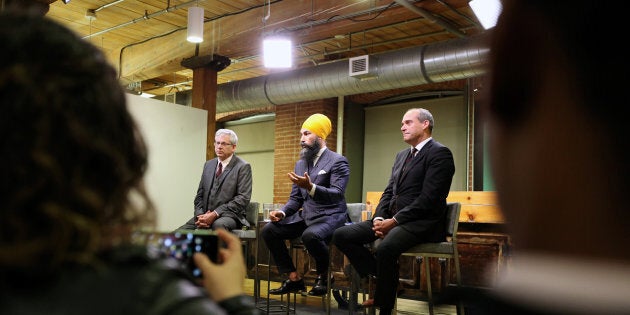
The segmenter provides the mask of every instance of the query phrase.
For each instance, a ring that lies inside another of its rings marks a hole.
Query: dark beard
[[[309,146],[305,144],[302,144],[302,149],[300,152],[300,159],[302,159],[306,161],[309,165],[313,165],[314,160],[321,147],[320,142],[316,141],[312,144],[314,145]]]

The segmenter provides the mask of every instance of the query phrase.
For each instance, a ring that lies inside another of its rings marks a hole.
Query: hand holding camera
[[[212,261],[205,255],[198,253],[194,254],[194,262],[202,272],[203,276],[202,283],[213,299],[220,301],[235,296],[243,294],[243,282],[246,277],[246,271],[240,240],[232,233],[222,229],[216,230],[218,238],[227,246],[219,248],[218,255],[218,260],[222,263],[218,264]],[[233,281],[236,274],[241,281]]]

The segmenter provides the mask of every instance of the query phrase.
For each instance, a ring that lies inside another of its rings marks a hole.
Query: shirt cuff
[[[313,182],[312,185],[312,187],[310,191],[309,192],[309,196],[313,197],[316,190],[316,186]]]
[[[373,221],[383,221],[384,219],[385,218],[378,216],[380,217],[377,217],[373,218]]]

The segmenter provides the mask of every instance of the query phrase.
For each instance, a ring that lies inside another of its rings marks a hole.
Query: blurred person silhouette
[[[449,148],[433,139],[434,118],[430,112],[423,108],[413,108],[406,111],[401,120],[401,130],[403,141],[411,146],[397,153],[391,171],[391,175],[377,206],[373,219],[344,226],[336,230],[333,237],[333,244],[346,255],[360,276],[364,278],[370,275],[376,276],[376,288],[373,296],[364,302],[363,307],[379,307],[379,315],[391,314],[395,304],[399,278],[399,267],[398,260],[401,254],[418,243],[444,241],[446,237],[443,227],[446,221],[447,198],[455,170],[453,155]],[[374,252],[364,244],[380,241]]]
[[[491,166],[498,198],[513,245],[510,264],[489,291],[471,288],[459,291],[456,296],[464,300],[467,315],[480,314],[555,314],[560,315],[595,314],[630,314],[630,233],[627,225],[630,220],[626,196],[630,189],[630,154],[627,148],[628,137],[625,90],[628,84],[627,74],[630,70],[628,47],[615,45],[623,36],[628,14],[612,1],[569,1],[513,0],[503,2],[503,11],[492,35],[489,79],[491,83],[480,97],[479,103],[487,123]]]
[[[226,244],[220,251],[221,264],[212,263],[205,254],[196,254],[194,259],[204,275],[201,285],[171,260],[151,257],[144,246],[133,245],[132,234],[140,228],[155,228],[156,212],[143,184],[143,177],[147,168],[147,148],[127,108],[125,95],[113,68],[99,50],[64,27],[38,14],[25,14],[28,10],[4,10],[0,15],[0,112],[1,155],[0,167],[0,309],[6,314],[259,314],[250,297],[244,295],[243,283],[246,272],[239,239],[224,230],[216,232]]]
[[[347,208],[344,194],[349,179],[350,171],[347,159],[343,156],[326,148],[326,138],[332,130],[331,120],[326,116],[318,113],[310,116],[302,123],[300,143],[302,148],[299,159],[296,163],[293,171],[288,173],[288,177],[293,183],[289,199],[282,209],[271,211],[269,217],[271,222],[263,227],[261,235],[267,245],[280,273],[288,274],[288,279],[278,288],[270,290],[270,294],[282,294],[306,290],[304,281],[295,266],[284,241],[300,237],[309,254],[315,260],[317,276],[312,289],[306,294],[316,296],[326,295],[329,283],[328,274],[329,253],[328,245],[336,228],[345,225]]]
[[[218,129],[215,134],[214,149],[217,157],[205,162],[197,193],[194,199],[194,217],[178,229],[214,229],[221,228],[229,230],[238,229],[244,226],[251,226],[246,218],[246,208],[250,201],[252,190],[252,172],[250,164],[235,154],[238,138],[235,132],[229,129]]]

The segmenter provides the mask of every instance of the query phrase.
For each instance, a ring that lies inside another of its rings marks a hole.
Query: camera
[[[206,254],[212,262],[218,263],[219,239],[215,231],[209,230],[178,230],[174,232],[145,232],[143,236],[149,252],[151,256],[166,257],[170,257],[175,259],[181,263],[184,268],[188,270],[193,277],[198,278],[202,276],[201,270],[196,266],[192,257],[194,253],[199,252]]]

